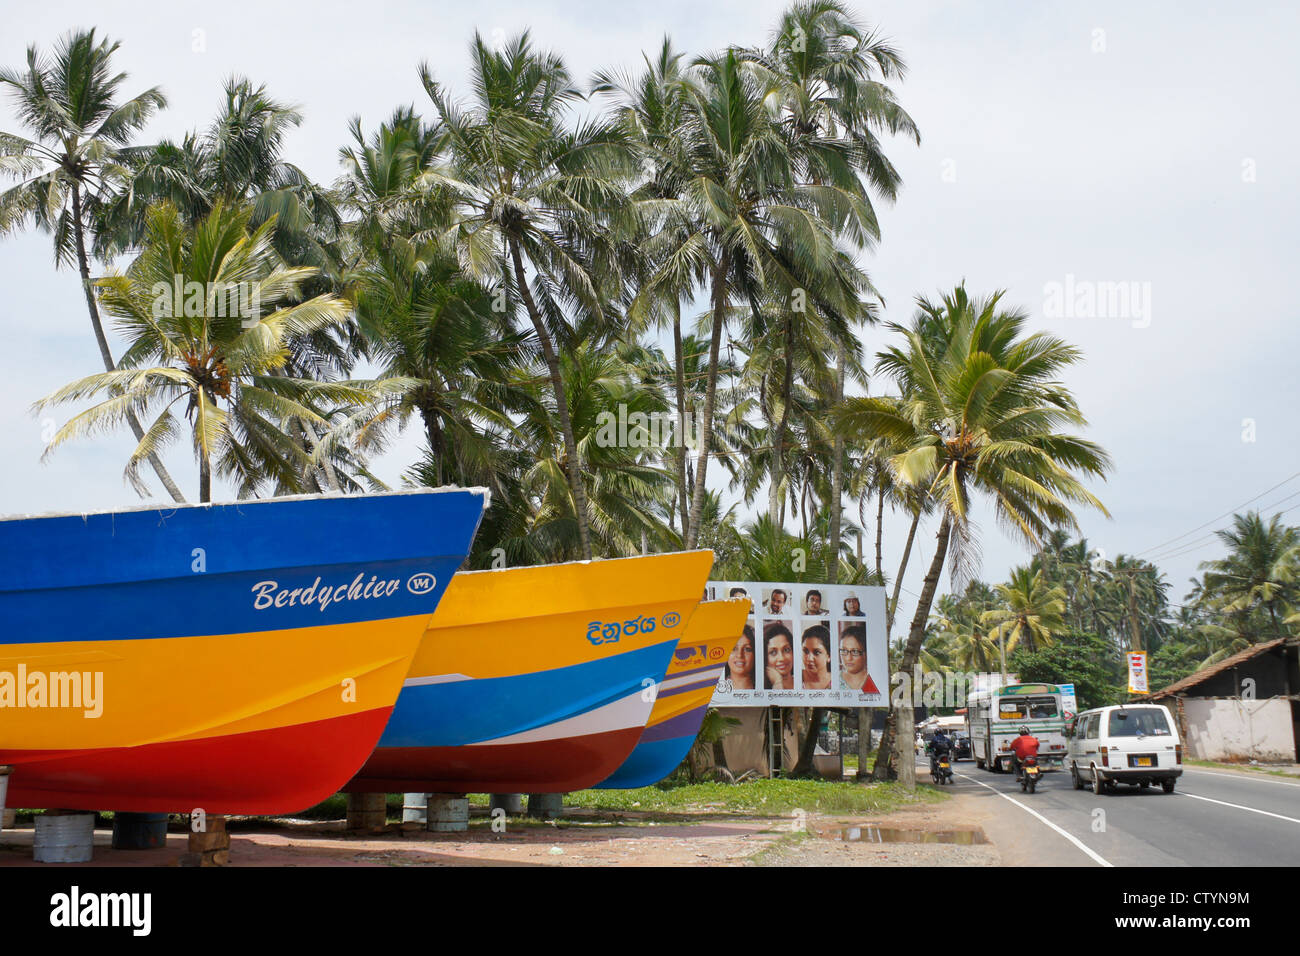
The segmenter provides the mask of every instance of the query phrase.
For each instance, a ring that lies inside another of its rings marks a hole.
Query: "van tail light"
[[[1175,751],[1176,763],[1181,765],[1183,761],[1183,748],[1181,744],[1175,744]]]
[[[1101,761],[1104,765],[1108,763],[1108,758],[1109,748],[1105,746],[1101,746],[1099,750]]]

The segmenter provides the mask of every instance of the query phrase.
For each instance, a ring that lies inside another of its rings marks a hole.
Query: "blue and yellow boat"
[[[652,785],[668,776],[680,765],[694,744],[730,651],[743,629],[751,606],[748,600],[702,602],[693,615],[657,690],[651,717],[633,752],[612,775],[597,785],[596,789],[633,788]]]
[[[713,558],[711,551],[696,551],[608,560],[458,574],[452,582],[420,646],[397,705],[374,754],[346,790],[382,792],[564,792],[587,787],[609,776],[636,747],[654,706],[654,692],[704,591]]]
[[[0,520],[0,763],[13,765],[7,802],[13,806],[149,812],[272,813],[300,810],[332,794],[356,772],[379,740],[431,616],[471,544],[487,500],[485,490],[438,489],[365,496],[308,496]]]

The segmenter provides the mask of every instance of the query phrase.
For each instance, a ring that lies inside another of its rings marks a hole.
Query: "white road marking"
[[[1267,811],[1188,793],[1185,791],[1179,791],[1178,794],[1184,796],[1217,804],[1260,814],[1280,819],[1289,822],[1300,824],[1300,819],[1285,816]]]
[[[1113,867],[1113,864],[1102,857],[1074,836],[1049,820],[1033,809],[999,790],[979,780],[958,772],[955,776],[960,776],[990,790],[1028,813],[1065,838],[1096,862],[1105,867]]]
[[[1237,780],[1245,779],[1254,781],[1271,783],[1291,787],[1300,787],[1300,783],[1292,783],[1254,772],[1247,771],[1239,773],[1224,773],[1205,770],[1184,766],[1184,772]]]

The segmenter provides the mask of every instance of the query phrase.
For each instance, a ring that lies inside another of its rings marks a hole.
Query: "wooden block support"
[[[188,853],[183,856],[180,862],[181,866],[224,866],[229,863],[230,837],[226,824],[226,817],[221,815],[209,815],[206,820],[206,830],[202,832],[190,832],[188,839]]]

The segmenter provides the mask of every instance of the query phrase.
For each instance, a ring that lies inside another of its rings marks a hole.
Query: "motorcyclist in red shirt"
[[[1011,743],[1012,765],[1015,772],[1015,779],[1019,780],[1021,773],[1021,764],[1027,756],[1037,756],[1039,748],[1039,740],[1030,734],[1029,729],[1023,725],[1019,730],[1019,736]]]

